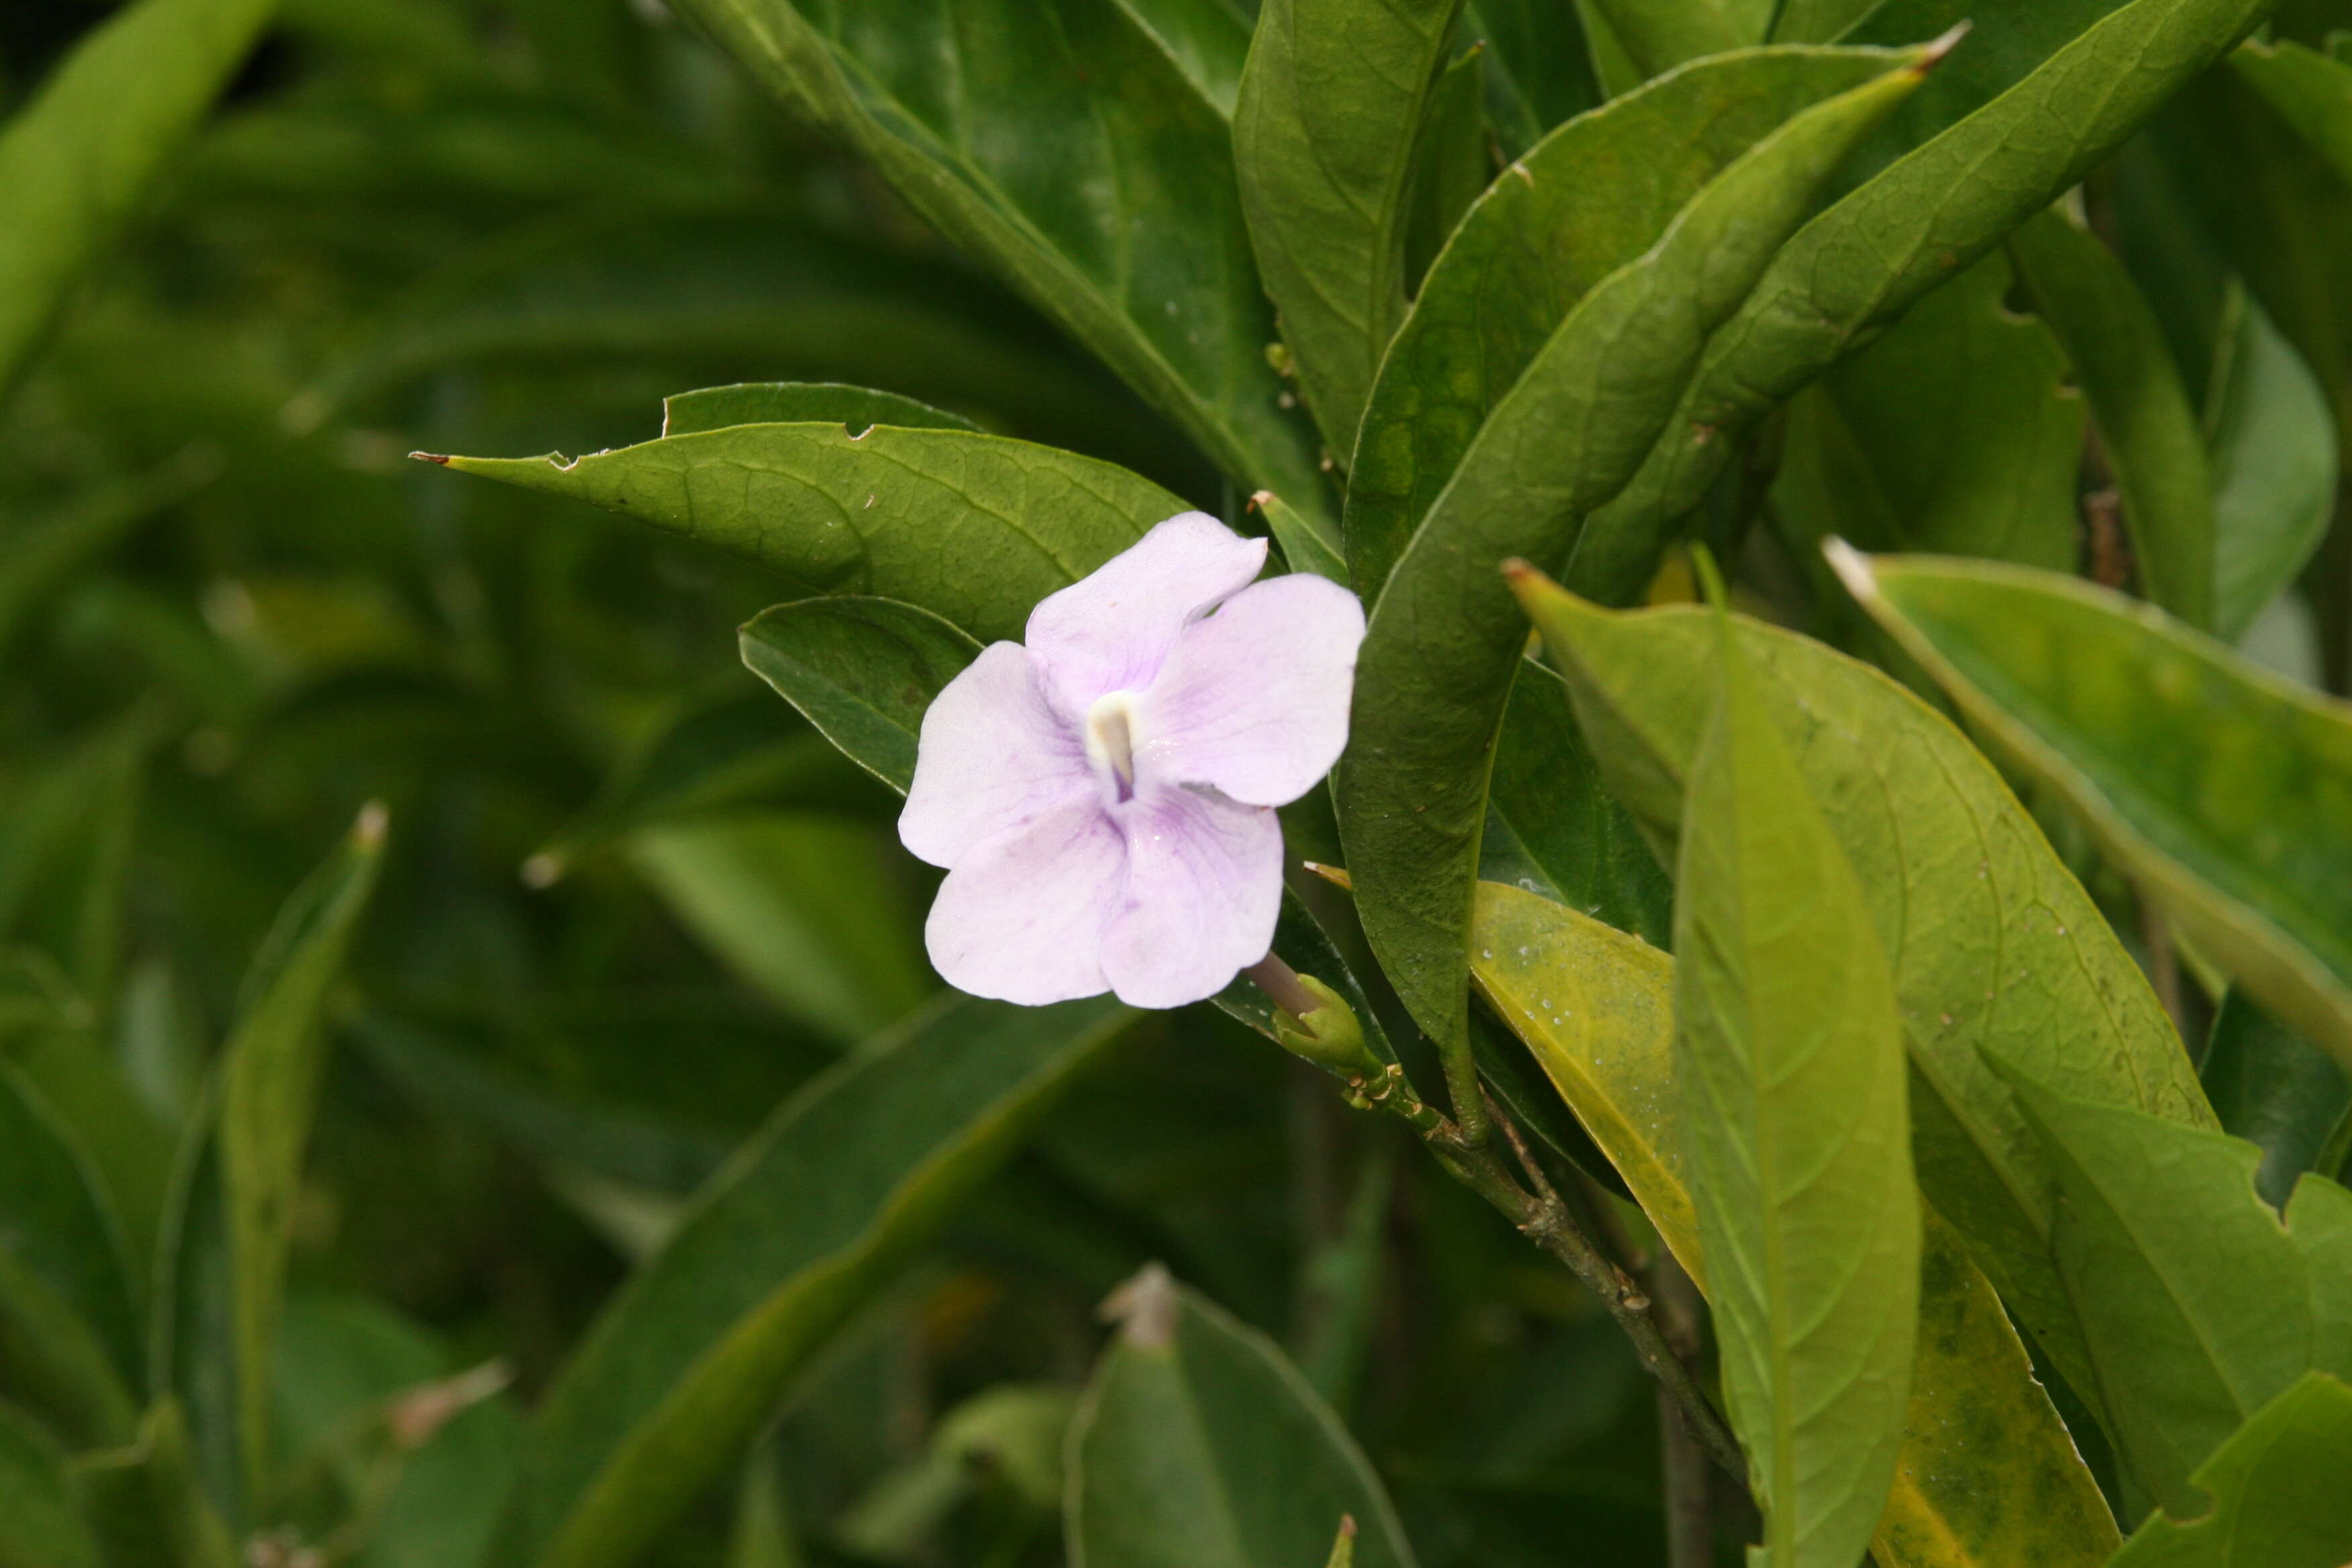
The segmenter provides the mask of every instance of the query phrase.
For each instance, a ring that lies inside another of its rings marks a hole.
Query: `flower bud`
[[[1297,983],[1316,997],[1321,1005],[1299,1016],[1278,1007],[1274,1021],[1277,1040],[1295,1055],[1345,1076],[1360,1078],[1381,1074],[1385,1067],[1367,1047],[1360,1022],[1346,1000],[1321,981],[1302,973]]]

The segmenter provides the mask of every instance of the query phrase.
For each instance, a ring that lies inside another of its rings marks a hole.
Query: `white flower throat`
[[[1139,722],[1139,694],[1119,689],[1098,698],[1089,706],[1085,723],[1085,748],[1089,762],[1105,783],[1112,804],[1121,804],[1133,797],[1135,782],[1135,752]]]

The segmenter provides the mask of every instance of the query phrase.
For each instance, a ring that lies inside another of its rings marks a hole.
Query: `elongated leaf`
[[[136,710],[79,739],[61,754],[25,770],[0,813],[0,936],[45,948],[77,991],[93,1002],[110,996],[120,965],[131,849],[142,799],[147,757],[159,730],[152,710]]]
[[[1251,40],[1252,22],[1241,0],[1119,0],[1123,6],[1174,58],[1190,82],[1229,120],[1234,113]]]
[[[116,1364],[113,1352],[72,1303],[10,1251],[0,1252],[0,1393],[37,1413],[68,1440],[90,1446],[125,1441],[136,1423],[137,1405]]]
[[[1074,1424],[1069,1449],[1073,1469],[1065,1517],[1067,1552],[1074,1568],[1280,1568],[1324,1561],[1341,1516],[1357,1521],[1356,1562],[1367,1568],[1412,1568],[1415,1557],[1377,1476],[1339,1422],[1276,1346],[1190,1290],[1176,1286],[1155,1265],[1113,1298],[1122,1323],[1116,1342],[1101,1359]]]
[[[1406,293],[1418,293],[1431,262],[1495,175],[1494,139],[1488,118],[1485,46],[1480,42],[1445,67],[1432,85],[1414,146],[1410,207],[1405,235],[1403,279]],[[1349,428],[1343,450],[1353,455],[1357,428]]]
[[[219,469],[218,455],[205,447],[191,447],[150,474],[105,485],[55,514],[0,535],[0,649],[5,649],[34,610],[141,524],[211,479]]]
[[[1580,12],[1575,5],[1557,6],[1541,0],[1468,0],[1458,36],[1487,46],[1481,58],[1487,84],[1488,113],[1506,160],[1520,156],[1554,127],[1598,106],[1603,100]]]
[[[2250,86],[2338,172],[2352,179],[2352,65],[2288,39],[2271,44],[2251,39],[2231,54],[2228,63],[2234,73]]]
[[[175,1145],[173,1132],[133,1088],[103,1034],[83,1026],[56,1029],[32,1041],[16,1055],[15,1063],[90,1162],[132,1250],[129,1259],[136,1299],[165,1210]]]
[[[855,439],[836,422],[739,426],[663,439],[573,459],[436,458],[454,469],[592,502],[751,557],[815,590],[872,594],[902,600],[940,616],[984,641],[1017,636],[1035,601],[1088,573],[1185,505],[1155,485],[1115,466],[1024,442],[964,432],[877,427]]]
[[[2007,1088],[1979,1054],[1995,1048],[2080,1096],[2209,1127],[2214,1121],[2179,1043],[2140,971],[1992,767],[1949,722],[1881,672],[1789,633],[1742,621],[1739,633],[1773,712],[1861,879],[1894,970],[1914,1068],[1914,1157],[1926,1195],[1958,1230],[2038,1344],[2077,1387],[2090,1376],[2080,1333],[2049,1250],[2055,1179]],[[1705,616],[1685,608],[1619,615],[1531,582],[1521,588],[1549,650],[1566,674],[1582,728],[1612,792],[1651,832],[1670,844],[1681,820],[1683,787],[1706,716],[1715,635]]]
[[[6,389],[51,313],[92,258],[131,216],[153,173],[183,142],[221,89],[275,8],[270,0],[142,0],[90,34],[0,134],[0,390]]]
[[[1721,612],[1723,654],[1715,710],[1689,766],[1676,881],[1675,1051],[1690,1188],[1709,1271],[1727,1400],[1765,1519],[1766,1559],[1777,1568],[1851,1563],[1869,1540],[1894,1478],[1916,1332],[1921,1221],[1910,1157],[1904,1043],[1894,984],[1861,885],[1763,700]]]
[[[1604,279],[1653,247],[1675,217],[1707,184],[1795,114],[1882,75],[1899,57],[1882,51],[1775,48],[1697,63],[1562,125],[1525,155],[1474,205],[1431,269],[1381,365],[1356,447],[1344,520],[1350,571],[1359,593],[1370,603],[1491,413],[1578,304]]]
[[[2071,357],[2112,465],[2144,595],[2189,624],[2212,625],[2216,558],[2213,482],[2198,422],[2153,312],[2120,261],[2096,238],[2053,208],[2029,221],[2011,237],[2009,247],[2024,285]]]
[[[1311,572],[1347,587],[1349,579],[1344,556],[1289,505],[1269,491],[1260,491],[1252,497],[1252,505],[1265,515],[1269,530],[1291,571]]]
[[[700,1199],[674,1238],[607,1309],[544,1403],[527,1447],[523,1485],[494,1562],[572,1568],[626,1563],[703,1489],[765,1413],[784,1382],[912,1255],[962,1195],[1003,1163],[1070,1077],[1100,1055],[1137,1016],[1102,1000],[1028,1010],[955,997],[841,1065],[787,1102]]]
[[[2284,1205],[2299,1175],[2316,1167],[2319,1155],[2352,1107],[2352,1079],[2333,1058],[2272,1019],[2243,993],[2233,990],[2220,1009],[2200,1069],[2200,1079],[2226,1132],[2258,1145],[2263,1152],[2255,1184],[2263,1198],[2274,1207]]]
[[[1841,568],[1863,602],[2008,749],[2062,792],[2259,1003],[2347,1064],[2352,1058],[2352,717],[2340,703],[2276,679],[2206,638],[2092,585],[2050,574],[1934,560],[1846,556]]]
[[[1344,460],[1351,451],[1374,374],[1405,307],[1404,246],[1416,138],[1462,0],[1264,0],[1233,121],[1234,155],[1253,247],[1295,363],[1299,387],[1328,448]]]
[[[1902,1452],[1871,1549],[1885,1568],[1996,1568],[2025,1561],[2082,1568],[2104,1563],[2118,1539],[2108,1507],[2042,1385],[2015,1329],[1957,1232],[1931,1208],[1925,1210],[1919,1330]],[[1708,1277],[1685,1176],[1689,1152],[1674,1069],[1673,959],[1632,937],[1534,896],[1489,883],[1480,887],[1473,973],[1481,993],[1530,1047],[1554,1084],[1619,1169],[1668,1247],[1704,1286]]]
[[[2345,1380],[2313,1372],[2273,1400],[2232,1436],[2192,1477],[2193,1484],[2211,1503],[2177,1519],[2157,1516],[2146,1522],[2115,1560],[2115,1568],[2330,1568],[2352,1553],[2352,1495],[2343,1485],[2344,1456],[2352,1450],[2352,1389]]]
[[[2335,510],[2339,468],[2336,431],[2327,398],[2311,371],[2250,293],[2239,285],[2227,297],[2214,374],[2209,387],[2206,421],[2212,457],[2216,538],[2215,631],[2235,643],[2275,597],[2296,579],[2325,536]]]
[[[226,1525],[201,1490],[188,1423],[177,1402],[167,1394],[150,1406],[141,1421],[136,1443],[82,1456],[74,1462],[71,1478],[83,1518],[101,1544],[104,1561],[113,1568],[132,1563],[167,1568],[238,1568],[243,1559]]]
[[[890,599],[845,596],[808,600],[768,609],[741,629],[743,662],[803,714],[839,749],[903,796],[911,783],[922,716],[940,690],[980,653],[980,643],[933,614]]]
[[[98,1547],[74,1510],[65,1457],[50,1436],[20,1412],[0,1405],[0,1568],[101,1568]]]
[[[1780,475],[1773,491],[1774,513],[1801,563],[1815,557],[1819,539],[1835,535],[1867,549],[1872,539],[1904,542],[1884,546],[2007,560],[2057,569],[2074,567],[2081,522],[2075,500],[2085,422],[2084,401],[2069,387],[2066,354],[2044,325],[2007,308],[2013,276],[2005,258],[1992,255],[1930,294],[1880,340],[1840,365],[1791,403]]]
[[[1712,325],[1733,309],[1853,142],[1916,84],[1931,56],[1915,51],[1906,63],[1849,92],[1799,113],[1734,162],[1678,216],[1652,249],[1592,288],[1487,418],[1380,594],[1360,658],[1349,754],[1336,793],[1363,926],[1400,995],[1423,1027],[1443,1042],[1465,1032],[1467,929],[1492,754],[1527,631],[1497,569],[1508,556],[1554,563],[1565,554],[1583,517],[1631,475],[1670,408]]]
[[[1279,408],[1280,384],[1263,354],[1273,328],[1249,256],[1227,127],[1216,105],[1195,90],[1172,57],[1114,0],[1050,0],[1042,5],[994,0],[965,18],[919,0],[839,6],[813,0],[682,0],[681,11],[778,96],[801,106],[855,144],[909,203],[954,241],[979,257],[1178,423],[1224,470],[1318,510],[1323,491],[1305,423]]]
[[[675,395],[664,399],[663,437],[690,434],[738,426],[840,419],[851,436],[861,436],[874,425],[971,431],[977,428],[969,419],[896,394],[845,384],[780,382],[739,384]]]
[[[1700,500],[1754,423],[2060,195],[2116,147],[2178,88],[2214,61],[2268,10],[2268,0],[2133,0],[2084,29],[2006,91],[1894,163],[1807,226],[1783,250],[1735,319],[1717,332],[1675,417],[1631,484],[1585,527],[1566,582],[1603,603],[1625,603],[1650,582],[1669,526]]]
[[[2058,1256],[2088,1335],[2099,1398],[2107,1410],[2118,1453],[2158,1502],[2183,1518],[2199,1508],[2190,1476],[2238,1427],[2310,1370],[2352,1379],[2352,1193],[2320,1176],[2304,1178],[2282,1215],[2258,1197],[2252,1183],[2262,1152],[2244,1141],[2123,1110],[2090,1106],[2012,1070],[2010,1075],[2066,1193],[2054,1236]]]
[[[0,1060],[0,1250],[10,1258],[10,1276],[36,1280],[78,1318],[104,1350],[118,1384],[115,1393],[143,1386],[143,1359],[131,1268],[123,1229],[97,1170],[26,1079],[14,1067]],[[127,1441],[128,1425],[119,1431],[78,1435],[93,1443]]]
[[[1683,0],[1676,4],[1659,4],[1654,0],[1593,0],[1643,75],[1652,78],[1696,57],[1718,54],[1762,43],[1773,21],[1773,0]]]

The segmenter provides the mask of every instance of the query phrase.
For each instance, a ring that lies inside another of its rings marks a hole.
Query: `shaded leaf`
[[[1270,491],[1260,491],[1252,497],[1252,504],[1265,517],[1269,531],[1291,572],[1310,572],[1345,586],[1350,585],[1346,563],[1340,552],[1290,506]]]
[[[1300,392],[1331,453],[1348,459],[1378,364],[1405,307],[1405,237],[1415,165],[1415,144],[1462,0],[1263,0],[1234,114],[1233,145],[1243,207],[1259,268],[1296,366]]]
[[[1251,40],[1253,6],[1246,7],[1238,0],[1118,0],[1122,6],[1171,54],[1192,84],[1228,119],[1233,116]]]
[[[874,425],[971,431],[978,428],[967,418],[897,394],[846,384],[777,382],[740,384],[674,395],[664,399],[663,437],[741,426],[840,419],[851,436],[861,436]]]
[[[2121,263],[2101,242],[2054,207],[2026,222],[2008,243],[2021,282],[2070,355],[2112,468],[2144,595],[2189,623],[2209,628],[2213,621],[2216,540],[2212,479],[2200,427],[2153,311]]]
[[[101,1568],[97,1545],[76,1513],[64,1455],[47,1433],[16,1410],[0,1406],[0,1568]]]
[[[440,458],[454,469],[591,502],[748,556],[814,590],[869,594],[903,600],[950,621],[982,641],[1017,636],[1035,601],[1089,573],[1186,505],[1155,485],[1115,466],[1047,447],[975,433],[878,427],[852,438],[838,422],[739,426],[663,439],[573,459]]]
[[[2088,26],[1997,97],[1906,155],[1813,220],[1784,248],[1732,321],[1717,331],[1675,415],[1633,482],[1585,527],[1566,582],[1605,604],[1629,601],[1651,580],[1672,524],[1700,500],[1756,422],[2063,193],[2127,138],[2175,90],[2210,64],[2266,12],[2266,0],[2133,0]]]
[[[1595,8],[1604,16],[1642,75],[1652,78],[1695,58],[1721,53],[1763,43],[1776,10],[1772,0],[1685,0],[1681,4],[1659,5],[1651,0],[1594,0]]]
[[[134,211],[156,169],[187,139],[275,9],[270,0],[142,0],[92,31],[0,132],[0,391],[5,390],[67,290]]]
[[[1931,559],[1845,557],[1841,567],[1860,601],[1929,668],[1976,721],[2074,805],[2116,855],[2251,994],[2278,1018],[2352,1065],[2352,718],[2338,702],[2270,675],[2195,632],[2087,584],[2046,574]]]
[[[2206,1126],[2213,1121],[2183,1049],[2140,971],[1991,765],[1949,722],[1894,680],[1806,638],[1734,617],[1768,704],[1859,877],[1894,972],[1913,1066],[1914,1158],[1926,1195],[1955,1227],[2039,1346],[2073,1383],[2089,1377],[2079,1331],[2049,1251],[2055,1179],[2006,1086],[1979,1054],[1999,1049],[2082,1096]],[[1670,845],[1681,821],[1683,787],[1707,710],[1715,634],[1706,616],[1688,607],[1612,615],[1556,590],[1527,585],[1528,608],[1568,680],[1580,721],[1612,791],[1649,831]]]
[[[2344,1455],[2352,1449],[2352,1390],[2344,1380],[2313,1372],[2271,1401],[2231,1437],[2194,1475],[2191,1481],[2211,1504],[2175,1518],[2153,1517],[2142,1526],[2115,1560],[2116,1568],[2332,1568],[2352,1552],[2352,1497],[2343,1486]]]
[[[1484,44],[1476,44],[1444,68],[1430,89],[1414,149],[1409,217],[1404,238],[1404,290],[1416,294],[1432,261],[1495,174],[1493,135],[1487,118],[1487,85]],[[1357,429],[1347,430],[1344,449],[1353,456]]]
[[[105,484],[55,513],[0,534],[0,649],[5,649],[34,612],[151,518],[209,481],[219,471],[219,457],[207,447],[191,447],[151,474]]]
[[[1355,1561],[1368,1568],[1412,1568],[1414,1555],[1378,1477],[1340,1423],[1276,1346],[1152,1266],[1112,1298],[1122,1326],[1097,1365],[1070,1435],[1071,1480],[1065,1517],[1067,1552],[1075,1568],[1283,1568],[1325,1561],[1339,1518],[1351,1515],[1358,1523]]]
[[[701,1197],[667,1247],[606,1309],[543,1403],[529,1439],[521,1489],[494,1561],[580,1568],[625,1563],[701,1491],[766,1413],[779,1390],[928,1238],[956,1204],[1013,1152],[1060,1089],[1129,1026],[1136,1015],[1100,999],[1034,1010],[954,997],[845,1062],[790,1100]]]
[[[2103,1563],[2118,1538],[2105,1502],[2032,1369],[2017,1331],[1956,1231],[1927,1208],[1919,1295],[1920,1321],[1903,1444],[1872,1551],[1885,1568],[2000,1568],[2024,1561],[2088,1566]],[[1527,893],[1489,883],[1480,886],[1474,975],[1483,995],[1533,1049],[1555,1087],[1612,1160],[1668,1247],[1703,1285],[1708,1276],[1684,1173],[1689,1155],[1674,1065],[1673,959],[1633,937]]]
[[[2332,1057],[2271,1018],[2243,993],[2233,990],[2220,1007],[2200,1069],[2200,1079],[2226,1132],[2260,1146],[2264,1153],[2256,1178],[2256,1189],[2272,1206],[2284,1206],[2301,1173],[2318,1168],[2318,1156],[2352,1107],[2352,1079]],[[2320,1173],[2334,1177],[2339,1173],[2323,1169]]]
[[[1379,595],[1360,658],[1349,751],[1335,794],[1365,930],[1400,996],[1423,1028],[1442,1042],[1460,1040],[1466,1026],[1466,936],[1491,760],[1527,628],[1496,569],[1509,556],[1552,563],[1566,553],[1582,517],[1634,471],[1699,353],[1709,328],[1733,309],[1853,142],[1916,84],[1930,56],[1915,52],[1905,64],[1849,92],[1799,113],[1736,160],[1693,199],[1649,251],[1601,280],[1570,313],[1482,426]]]
[[[2259,1198],[2252,1184],[2262,1152],[2244,1141],[2119,1109],[2095,1107],[2007,1069],[2058,1173],[2065,1194],[2053,1241],[2086,1331],[2100,1399],[2120,1457],[2165,1509],[2185,1518],[2200,1508],[2190,1477],[2240,1426],[2312,1369],[2352,1378],[2352,1193],[2317,1175],[2302,1180],[2282,1215]]]
[[[1467,0],[1458,37],[1487,46],[1482,55],[1489,117],[1506,161],[1521,155],[1554,127],[1598,106],[1603,99],[1578,7],[1551,5],[1543,0]]]
[[[913,778],[922,716],[939,692],[982,651],[979,642],[934,614],[886,597],[841,596],[806,600],[769,609],[741,628],[742,660],[845,753],[903,796]]]
[[[2233,286],[2227,296],[2207,401],[2206,426],[2212,457],[2216,538],[2215,630],[2224,640],[2238,641],[2269,605],[2296,579],[2326,535],[2336,507],[2339,464],[2336,426],[2325,393],[2294,348],[2243,286]]]
[[[1272,325],[1250,258],[1226,125],[1216,105],[1193,89],[1172,56],[1115,0],[1054,0],[1043,5],[991,3],[965,22],[919,0],[837,7],[803,0],[682,0],[681,11],[778,96],[800,106],[854,144],[903,197],[950,238],[986,262],[1185,430],[1227,472],[1313,507],[1322,492],[1305,425],[1277,406],[1280,384],[1263,354]]]
[[[2248,84],[2339,173],[2352,179],[2352,66],[2290,39],[2270,43],[2249,39],[2231,54],[2227,62],[2238,78]]]
[[[112,1566],[157,1564],[159,1568],[239,1568],[244,1561],[225,1521],[207,1500],[200,1486],[187,1421],[176,1401],[166,1394],[150,1406],[141,1421],[135,1444],[81,1456],[74,1461],[71,1478],[83,1517],[101,1544],[103,1559]]]

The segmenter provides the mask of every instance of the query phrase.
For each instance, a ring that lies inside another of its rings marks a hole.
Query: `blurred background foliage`
[[[143,1259],[163,1209],[173,1149],[275,911],[370,799],[390,809],[383,879],[331,1010],[334,1048],[295,1222],[291,1292],[275,1377],[287,1520],[324,1535],[379,1486],[353,1434],[393,1392],[496,1361],[514,1383],[447,1426],[405,1469],[358,1561],[409,1568],[479,1560],[527,1409],[629,1267],[667,1235],[687,1194],[796,1086],[935,989],[919,939],[927,874],[895,846],[894,803],[742,668],[733,628],[791,591],[756,568],[596,511],[410,464],[412,449],[576,453],[647,437],[664,394],[749,379],[849,380],[929,399],[994,429],[1113,458],[1230,516],[1234,498],[1197,451],[1033,312],[951,253],[859,165],[787,121],[652,0],[289,0],[218,108],[43,333],[0,416],[0,1045],[91,1148]],[[664,1563],[1058,1562],[1058,1428],[1102,1342],[1099,1299],[1154,1258],[1291,1350],[1366,1441],[1428,1563],[1646,1562],[1659,1552],[1654,1395],[1600,1309],[1471,1196],[1334,1103],[1323,1079],[1202,1008],[1155,1019],[1058,1109],[1045,1132],[793,1391],[740,1482],[710,1496],[646,1559]],[[13,110],[109,9],[82,0],[16,0],[0,10],[0,110]]]

